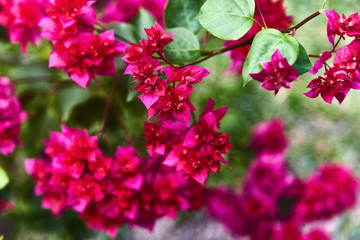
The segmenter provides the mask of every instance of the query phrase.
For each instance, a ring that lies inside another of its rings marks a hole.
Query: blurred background
[[[201,63],[211,74],[200,83],[196,85],[191,99],[196,108],[201,112],[209,98],[215,99],[216,107],[228,106],[228,113],[222,121],[222,130],[231,136],[231,142],[234,146],[226,157],[233,169],[223,166],[218,174],[212,174],[207,183],[208,187],[224,185],[238,189],[254,154],[247,147],[251,128],[255,123],[274,117],[283,118],[291,146],[288,155],[288,163],[291,170],[304,177],[323,161],[341,162],[350,165],[359,175],[360,147],[360,91],[351,90],[341,106],[335,99],[331,105],[324,102],[321,98],[311,99],[302,94],[307,91],[306,86],[314,76],[309,74],[302,75],[299,81],[294,83],[291,89],[281,89],[278,95],[274,98],[273,93],[260,88],[260,83],[254,81],[243,88],[241,77],[226,72],[231,62],[227,54],[222,54]],[[27,54],[23,56],[18,46],[8,42],[5,29],[0,27],[0,75],[8,76],[15,82],[19,98],[23,108],[29,115],[28,119],[23,125],[21,135],[23,145],[8,157],[0,156],[0,164],[7,172],[10,178],[10,184],[0,192],[0,197],[15,202],[16,208],[3,214],[0,221],[0,235],[4,234],[4,239],[109,239],[106,234],[88,230],[75,212],[67,211],[61,216],[54,218],[50,212],[41,208],[41,197],[34,197],[33,190],[34,185],[24,169],[24,159],[37,157],[43,149],[43,140],[48,138],[48,131],[60,131],[60,122],[75,128],[86,128],[90,134],[96,133],[101,127],[106,98],[112,86],[113,78],[107,77],[98,77],[100,84],[93,81],[87,90],[80,88],[60,70],[48,68],[48,60],[52,45],[45,39],[40,46],[31,46]],[[167,239],[233,239],[221,225],[210,219],[202,211],[195,213],[182,212],[175,222],[165,218],[160,220],[152,233],[139,228],[131,229],[127,226],[122,226],[116,239],[152,239],[156,240]],[[129,132],[136,137],[135,147],[146,156],[143,137],[143,124],[147,117],[147,111],[132,89],[136,85],[130,84],[131,78],[127,76],[121,76],[114,98],[114,102]],[[317,55],[332,48],[326,37],[326,16],[322,15],[312,20],[297,31],[295,36],[303,45],[309,54]],[[333,233],[333,240],[360,240],[360,207],[323,225]],[[287,14],[293,16],[295,24],[321,8],[322,0],[305,0],[301,1],[285,0]],[[107,130],[112,149],[125,144],[124,131],[119,127],[115,116],[110,114]],[[360,0],[345,0],[341,1],[329,0],[326,5],[326,9],[334,9],[340,14],[350,15],[360,9]],[[143,11],[132,21],[139,28],[152,26],[151,17]],[[211,45],[221,47],[222,42],[214,39]],[[117,67],[122,64],[119,59]],[[100,145],[106,144],[100,140]]]

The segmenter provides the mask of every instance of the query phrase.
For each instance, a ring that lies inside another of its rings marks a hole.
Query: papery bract
[[[270,62],[266,62],[262,63],[264,68],[259,73],[251,74],[250,75],[253,79],[258,81],[262,83],[261,87],[268,90],[274,90],[274,95],[276,95],[281,87],[288,88],[291,86],[293,81],[298,81],[298,77],[299,73],[295,68],[288,64],[287,59],[282,57],[280,52],[277,48],[272,56]]]
[[[21,109],[20,103],[16,96],[15,89],[11,82],[9,78],[0,76],[0,154],[7,155],[14,151],[16,145],[22,144],[19,138],[21,127],[21,123],[27,118],[27,114]]]
[[[288,144],[288,141],[285,135],[284,130],[284,125],[281,119],[273,119],[266,121],[262,122],[255,125],[252,130],[252,134],[250,142],[250,146],[255,149],[258,154],[264,153],[277,154],[282,154],[286,152]]]
[[[11,42],[19,44],[22,51],[26,53],[28,43],[39,44],[41,40],[40,35],[40,30],[38,26],[39,21],[45,14],[45,9],[47,5],[47,1],[37,0],[12,0],[10,1],[4,1],[0,2],[0,25],[1,25],[8,29],[9,38]]]
[[[360,35],[360,17],[358,13],[351,14],[347,19],[344,14],[341,18],[338,13],[333,9],[334,10],[324,10],[325,13],[328,19],[327,28],[327,35],[330,42],[334,47],[334,41],[335,35],[340,35],[338,36],[342,37],[345,35],[359,37]]]
[[[328,219],[354,206],[357,200],[359,181],[358,179],[351,170],[344,166],[336,164],[324,164],[324,165],[315,170],[306,182],[305,190],[303,199],[300,202],[296,210],[303,219],[307,221],[312,221],[322,219]]]
[[[113,75],[115,71],[115,58],[125,52],[127,45],[114,39],[114,32],[110,30],[97,35],[89,33],[80,33],[78,37],[78,41],[72,43],[68,46],[63,44],[57,44],[51,54],[49,62],[49,67],[56,67],[62,69],[64,69],[75,82],[82,87],[87,88],[91,78],[96,79],[96,75],[109,76]]]

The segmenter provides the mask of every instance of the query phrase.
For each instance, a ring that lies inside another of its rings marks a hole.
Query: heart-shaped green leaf
[[[253,24],[254,20],[254,16],[255,4],[254,0],[207,0],[200,10],[199,14],[197,18],[202,26],[212,34],[217,37],[226,40],[236,40],[242,37],[249,31]]]

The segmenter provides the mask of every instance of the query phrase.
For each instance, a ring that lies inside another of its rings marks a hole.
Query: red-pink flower
[[[179,85],[175,88],[168,86],[166,89],[165,95],[160,97],[157,102],[156,102],[150,106],[148,114],[149,120],[153,116],[159,113],[157,121],[163,121],[172,120],[175,118],[181,121],[188,122],[190,121],[190,113],[196,110],[189,99],[191,92],[185,85]]]
[[[4,0],[0,2],[0,24],[7,28],[9,36],[11,42],[19,44],[23,52],[26,52],[28,43],[39,44],[41,40],[40,34],[40,30],[38,24],[40,20],[45,14],[45,9],[47,5],[47,1],[39,0],[10,0],[8,1]]]
[[[135,150],[131,145],[127,147],[118,147],[116,153],[111,170],[111,175],[119,179],[123,179],[123,185],[130,189],[136,190],[140,189],[143,183],[143,177],[140,172],[138,167],[140,159]]]
[[[16,145],[21,143],[19,136],[21,128],[21,124],[27,117],[26,113],[21,109],[20,103],[16,96],[15,89],[10,80],[6,77],[0,76],[0,154],[7,155],[14,151]]]
[[[114,32],[110,30],[97,35],[89,33],[80,33],[78,36],[78,41],[73,42],[68,46],[65,44],[57,44],[51,54],[49,62],[49,67],[56,67],[65,70],[74,81],[79,85],[87,89],[91,78],[96,79],[96,75],[109,76],[113,75],[115,71],[115,58],[125,52],[127,45],[119,41],[115,41]]]
[[[283,123],[281,119],[270,119],[272,120],[265,121],[257,124],[253,127],[252,132],[250,143],[251,147],[255,149],[258,154],[264,153],[277,154],[283,154],[287,151],[288,141],[284,132],[284,127]]]
[[[274,95],[276,95],[281,87],[288,88],[291,86],[293,81],[298,81],[298,77],[299,73],[295,68],[288,64],[287,59],[282,57],[280,52],[277,48],[272,56],[270,62],[266,62],[262,63],[264,68],[258,73],[249,75],[254,79],[262,83],[261,87],[268,90],[274,90]]]
[[[299,215],[306,221],[311,221],[323,219],[328,219],[354,206],[357,200],[359,183],[358,179],[351,170],[344,166],[336,164],[325,164],[314,171],[308,179],[306,183],[304,195],[296,210]]]
[[[334,10],[324,10],[325,13],[328,19],[327,28],[327,33],[329,41],[331,42],[334,47],[334,41],[335,35],[337,35],[343,38],[345,34],[349,36],[354,37],[352,36],[359,37],[360,35],[360,17],[358,13],[351,14],[347,19],[344,14],[341,18],[338,13],[333,9]]]
[[[71,44],[71,42],[76,41],[79,33],[84,32],[92,33],[96,22],[96,15],[95,10],[90,6],[96,1],[77,0],[73,1],[65,0],[54,0],[49,2],[49,5],[46,11],[47,16],[43,17],[40,21],[38,25],[42,27],[42,31],[41,35],[45,38],[53,42],[55,46],[60,40],[67,44]]]
[[[345,98],[347,94],[351,88],[356,89],[360,89],[360,75],[359,70],[357,66],[357,57],[359,48],[357,46],[357,40],[354,40],[351,44],[343,46],[336,54],[333,62],[334,66],[325,68],[324,77],[320,76],[314,79],[306,86],[312,90],[304,94],[308,97],[314,98],[319,95],[323,98],[326,103],[331,103],[334,97],[341,103]]]
[[[138,13],[140,8],[142,7],[149,11],[156,19],[159,22],[163,25],[163,17],[164,11],[167,1],[168,0],[113,0],[109,1],[105,7],[104,15],[101,21],[108,22],[130,22]]]
[[[229,165],[221,155],[226,153],[230,150],[232,146],[229,142],[229,136],[224,133],[216,133],[220,119],[224,116],[226,109],[222,108],[213,110],[212,100],[208,100],[210,101],[205,109],[206,113],[201,115],[198,123],[197,123],[187,131],[184,137],[183,142],[173,146],[172,150],[168,153],[164,162],[162,163],[168,166],[176,166],[176,170],[181,172],[186,177],[190,177],[203,185],[210,171],[214,172],[218,172],[221,162]]]

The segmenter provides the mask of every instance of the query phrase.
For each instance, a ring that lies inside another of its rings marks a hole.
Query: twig
[[[182,68],[186,66],[193,65],[195,65],[204,61],[212,57],[225,52],[247,45],[251,44],[255,36],[252,37],[246,40],[228,47],[212,51],[203,51],[203,55],[207,56],[203,58],[192,63],[180,66]],[[301,27],[306,23],[317,16],[323,13],[323,11],[319,10],[309,16],[299,23],[293,27],[287,29],[279,30],[280,32],[294,34],[297,29]]]

